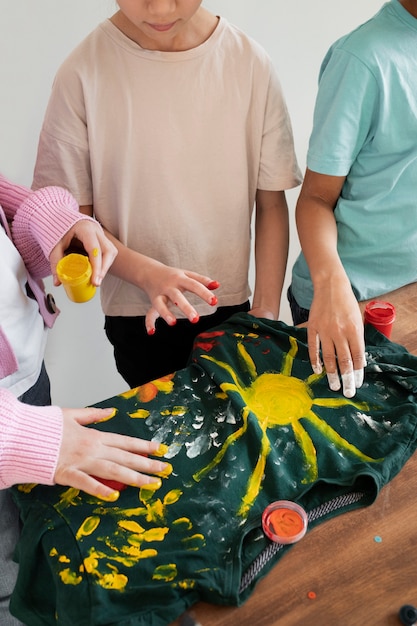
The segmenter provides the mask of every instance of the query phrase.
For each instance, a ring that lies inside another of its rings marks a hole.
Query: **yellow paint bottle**
[[[60,260],[57,265],[57,275],[59,279],[64,286],[67,295],[70,300],[79,303],[88,301],[95,295],[96,287],[91,282],[92,268],[88,257],[84,255],[75,253],[71,253]]]

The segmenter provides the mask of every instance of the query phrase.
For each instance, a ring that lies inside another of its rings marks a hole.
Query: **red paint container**
[[[372,301],[366,305],[364,313],[364,322],[370,324],[387,337],[390,338],[394,321],[396,315],[395,308],[391,303],[382,301]]]

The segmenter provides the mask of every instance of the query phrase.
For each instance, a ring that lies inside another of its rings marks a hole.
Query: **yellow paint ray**
[[[220,361],[208,355],[201,355],[201,358],[208,360],[212,362],[221,367],[229,373],[231,377],[234,381],[237,386],[238,382],[236,374],[232,367],[227,363],[225,362]],[[222,384],[221,387],[223,388]]]
[[[310,483],[315,481],[318,477],[317,455],[315,447],[311,438],[299,421],[292,422],[292,426],[296,440],[302,450],[306,465],[307,475],[302,481],[302,483]]]
[[[283,364],[281,368],[281,373],[286,376],[291,376],[292,368],[294,359],[298,351],[298,345],[294,337],[290,336],[289,338],[290,344],[290,350],[286,354],[284,358]]]
[[[248,353],[245,347],[242,343],[238,343],[237,347],[238,353],[241,359],[242,359],[251,378],[253,381],[257,376],[257,372],[255,364],[253,360]]]
[[[346,398],[334,398],[330,397],[328,398],[315,398],[312,403],[313,405],[332,408],[338,408],[342,406],[350,405],[360,410],[368,411],[370,407],[367,403],[363,402],[357,402],[350,400]]]
[[[240,507],[238,511],[238,516],[242,517],[246,517],[249,511],[260,491],[262,481],[264,476],[266,461],[266,459],[271,449],[270,441],[269,440],[265,433],[263,433],[261,451],[258,458],[256,466],[249,479],[247,488]]]
[[[242,427],[227,437],[225,442],[222,447],[211,462],[205,467],[200,470],[193,475],[194,480],[198,482],[209,472],[217,465],[220,463],[225,455],[228,448],[231,445],[242,436],[247,429],[248,423],[247,417],[248,417],[249,410],[246,407],[243,411],[243,423]]]
[[[309,376],[308,377],[305,382],[310,386],[318,382],[326,376],[326,373],[324,369],[323,370],[321,374],[317,374],[313,373]]]
[[[368,456],[362,452],[355,446],[347,441],[328,424],[314,414],[315,413],[311,411],[305,418],[309,421],[326,437],[326,439],[335,445],[340,449],[351,453],[358,458],[366,462],[380,462],[384,459],[382,458],[375,459]]]

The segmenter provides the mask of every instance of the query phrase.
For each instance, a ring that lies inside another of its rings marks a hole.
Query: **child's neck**
[[[184,51],[195,48],[205,42],[211,35],[214,31],[218,23],[218,18],[201,6],[191,20],[185,24],[183,28],[178,34],[171,38],[153,38],[147,37],[145,33],[133,23],[120,11],[114,14],[110,19],[113,24],[125,35],[144,49],[172,52]]]

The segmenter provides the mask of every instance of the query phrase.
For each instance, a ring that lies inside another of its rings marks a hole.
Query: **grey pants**
[[[0,490],[0,626],[21,626],[21,622],[12,616],[9,612],[9,600],[17,578],[18,566],[12,559],[14,550],[19,536],[19,515],[8,490]]]
[[[13,560],[13,553],[20,535],[19,514],[10,494],[9,490],[0,490],[0,626],[23,626],[22,622],[13,617],[9,611],[9,603],[17,578],[18,566]],[[34,385],[18,399],[25,403],[40,406],[51,404],[49,378],[43,364],[41,372],[36,384]]]

